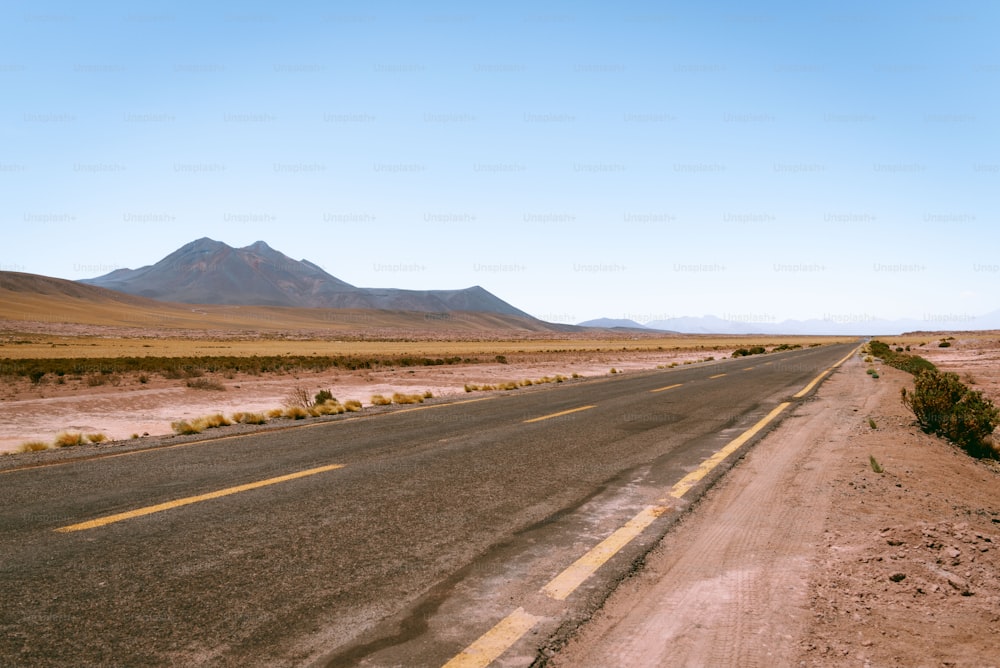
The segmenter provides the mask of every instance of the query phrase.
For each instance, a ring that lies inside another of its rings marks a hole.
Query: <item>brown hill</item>
[[[314,332],[353,333],[398,331],[401,336],[413,332],[465,333],[494,331],[551,332],[577,329],[543,322],[533,318],[499,313],[464,311],[445,313],[393,310],[300,308],[275,306],[205,305],[170,303],[61,279],[17,272],[0,272],[0,326],[4,321],[55,323],[157,329],[257,330],[268,331],[308,330]]]

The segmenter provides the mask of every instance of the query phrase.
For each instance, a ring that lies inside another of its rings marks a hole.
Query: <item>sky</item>
[[[538,318],[573,323],[603,317],[648,321],[709,314],[741,320],[973,317],[1000,309],[1000,6],[994,2],[505,2],[7,2],[0,7],[0,268],[76,280],[154,263],[186,243],[206,236],[239,248],[259,240],[357,286],[450,290],[479,285]]]

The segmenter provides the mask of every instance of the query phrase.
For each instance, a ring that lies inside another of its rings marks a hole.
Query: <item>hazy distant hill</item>
[[[912,331],[948,331],[991,330],[1000,328],[1000,310],[976,317],[958,313],[927,314],[921,319],[885,320],[862,314],[857,315],[833,316],[826,319],[772,321],[747,321],[722,319],[711,315],[700,317],[682,317],[645,323],[647,328],[694,334],[778,334],[801,335],[896,335]]]
[[[120,269],[105,275],[79,282],[154,299],[181,303],[393,310],[443,313],[462,311],[493,313],[532,317],[478,286],[457,290],[423,290],[360,288],[338,279],[306,260],[296,261],[258,241],[244,248],[233,248],[224,243],[203,237],[184,246],[155,264],[137,269]]]

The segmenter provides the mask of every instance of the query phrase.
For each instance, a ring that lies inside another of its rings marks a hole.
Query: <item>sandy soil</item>
[[[603,607],[550,662],[557,666],[659,665],[944,666],[1000,666],[1000,467],[971,459],[952,445],[921,432],[899,399],[900,387],[913,387],[909,374],[884,368],[879,380],[865,375],[866,366],[856,357],[826,382],[817,393],[748,454],[647,557],[643,566],[620,586]],[[948,352],[954,371],[994,353],[986,349]],[[872,471],[871,456],[885,469],[881,474]],[[987,373],[978,366],[972,375],[986,379]]]
[[[465,394],[465,384],[481,385],[577,373],[583,376],[607,375],[612,370],[626,372],[731,355],[732,349],[715,351],[694,350],[645,352],[572,352],[520,355],[517,362],[361,371],[332,371],[321,373],[267,374],[258,376],[205,374],[204,378],[217,381],[226,388],[222,391],[190,389],[184,379],[165,379],[154,373],[142,384],[138,374],[126,374],[111,380],[118,384],[90,387],[84,378],[67,380],[61,385],[47,379],[37,386],[26,379],[8,378],[0,391],[0,452],[11,452],[27,441],[51,442],[60,431],[99,432],[116,441],[133,436],[171,434],[171,422],[221,412],[228,416],[237,411],[264,411],[282,406],[292,390],[300,386],[312,394],[327,388],[341,401],[357,399],[367,406],[373,394],[390,395],[394,392],[431,391],[435,397]]]

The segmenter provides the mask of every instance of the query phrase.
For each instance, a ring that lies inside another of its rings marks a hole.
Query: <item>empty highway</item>
[[[579,622],[711,479],[738,455],[716,456],[717,469],[698,468],[726,445],[733,450],[763,433],[815,387],[814,381],[851,353],[856,344],[844,344],[574,382],[351,416],[317,424],[0,473],[0,665],[409,665],[527,665],[550,636]]]

